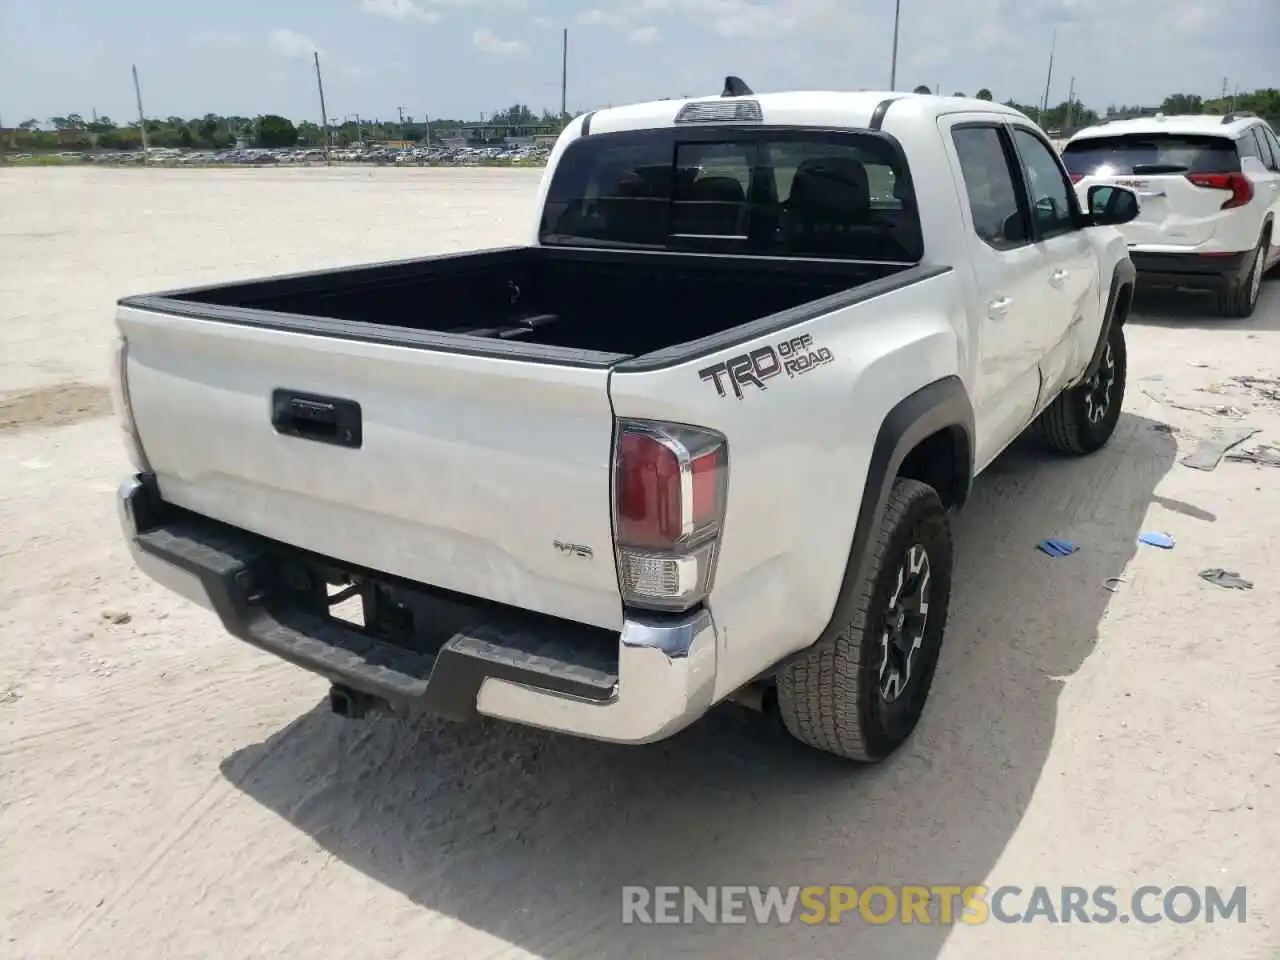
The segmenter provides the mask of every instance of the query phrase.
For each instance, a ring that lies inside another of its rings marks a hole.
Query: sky
[[[312,56],[319,50],[329,116],[408,117],[472,118],[517,103],[559,109],[562,29],[569,28],[568,107],[572,112],[647,99],[718,93],[725,74],[737,74],[758,92],[786,89],[889,89],[894,0],[227,0],[181,3],[152,0],[0,0],[0,117],[6,124],[95,111],[121,121],[137,116],[129,66],[138,65],[147,116],[283,114],[297,120],[320,119]],[[1223,88],[1280,87],[1280,0],[902,0],[897,89],[922,85],[971,94],[985,85],[1001,100],[1038,103],[1043,93],[1052,37],[1058,31],[1050,102],[1065,101],[1073,75],[1077,97],[1097,110],[1114,103],[1156,103],[1173,91],[1217,96]]]

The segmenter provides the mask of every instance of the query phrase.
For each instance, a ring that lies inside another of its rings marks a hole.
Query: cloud
[[[576,18],[577,23],[586,26],[601,26],[620,27],[626,23],[628,17],[624,13],[607,11],[597,8],[591,8],[580,13]]]
[[[680,10],[690,19],[710,27],[716,33],[725,37],[774,37],[781,34],[804,32],[849,32],[852,40],[863,18],[851,12],[849,0],[777,0],[768,4],[751,0],[675,0]]]
[[[624,32],[628,41],[635,44],[645,45],[653,43],[660,36],[657,28],[649,25],[637,24],[636,21],[650,14],[670,10],[674,0],[631,0],[631,2],[619,9],[590,8],[578,14],[575,21],[580,25],[592,27],[605,27]]]
[[[220,50],[228,50],[243,49],[250,46],[252,42],[249,37],[236,32],[214,29],[196,31],[191,38],[192,44],[200,48]]]
[[[352,64],[348,64],[341,67],[341,73],[345,76],[355,79],[365,79],[373,76],[373,71],[361,66]]]
[[[400,22],[414,21],[427,24],[433,24],[443,18],[438,11],[429,11],[413,0],[361,0],[360,9],[367,13]]]
[[[286,59],[299,59],[308,58],[317,52],[324,58],[325,53],[312,39],[295,31],[284,28],[273,28],[268,35],[268,44],[273,53]]]
[[[782,35],[803,33],[848,34],[851,41],[858,36],[865,18],[851,11],[851,0],[628,0],[628,2],[590,8],[577,15],[576,22],[584,26],[607,27],[648,38],[636,42],[651,42],[652,38],[642,21],[654,14],[675,11],[697,26],[726,38],[775,38]]]
[[[533,25],[539,29],[550,29],[555,25],[554,21],[546,17],[537,16],[539,17],[534,17],[532,21]]]
[[[516,39],[506,40],[500,38],[487,28],[478,28],[473,32],[472,41],[474,48],[481,52],[497,56],[509,56],[526,53],[528,48],[522,41]]]

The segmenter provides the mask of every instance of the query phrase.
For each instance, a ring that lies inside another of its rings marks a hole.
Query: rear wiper
[[[1186,173],[1190,169],[1186,165],[1171,163],[1152,163],[1150,164],[1133,164],[1132,169],[1134,175],[1140,175],[1145,174],[1149,175]]]

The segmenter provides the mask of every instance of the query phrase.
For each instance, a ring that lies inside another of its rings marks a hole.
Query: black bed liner
[[[201,319],[448,352],[593,368],[643,369],[693,359],[946,272],[948,268],[901,263],[782,258],[527,245],[457,253],[184,289],[121,299],[121,306]]]

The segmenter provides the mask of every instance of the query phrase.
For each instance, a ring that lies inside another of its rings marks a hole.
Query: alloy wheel
[[[1101,363],[1098,370],[1085,384],[1084,398],[1087,418],[1092,425],[1101,422],[1109,411],[1112,399],[1112,392],[1116,378],[1115,362],[1112,346],[1108,343]]]
[[[924,637],[928,619],[931,572],[928,553],[922,545],[914,544],[907,550],[898,566],[895,585],[888,602],[881,641],[882,657],[879,672],[879,689],[882,699],[889,704],[899,699],[910,683]]]

